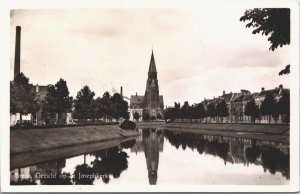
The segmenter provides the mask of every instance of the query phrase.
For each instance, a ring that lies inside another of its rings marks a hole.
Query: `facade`
[[[266,90],[262,88],[261,92],[256,92],[251,94],[248,90],[242,90],[238,93],[226,93],[223,90],[223,95],[212,99],[205,99],[202,102],[206,110],[210,104],[215,104],[215,107],[221,100],[225,100],[228,108],[229,116],[222,119],[218,119],[217,117],[211,117],[207,116],[202,122],[221,123],[251,123],[251,116],[245,115],[245,109],[246,105],[249,101],[254,99],[257,106],[261,109],[261,105],[265,98],[267,94],[272,94],[277,103],[284,93],[289,94],[290,90],[282,87],[284,86],[280,85],[274,89]],[[287,119],[288,115],[279,115],[277,120],[271,117],[270,123],[285,123]],[[256,119],[255,123],[269,123],[268,116],[261,115],[260,117]]]
[[[274,88],[276,89],[265,90],[265,88],[262,88],[260,93],[254,98],[255,100],[256,106],[257,104],[260,109],[261,107],[261,105],[265,98],[267,94],[271,94],[273,95],[276,102],[278,102],[281,97],[282,97],[283,93],[290,93],[290,90],[285,88],[283,88],[283,85],[279,85],[279,87]],[[270,118],[270,122],[273,123],[282,123],[284,122],[283,115],[279,115],[277,121],[272,117]],[[265,115],[264,117],[263,114],[259,120],[260,123],[269,123],[268,116]]]
[[[164,108],[163,96],[159,94],[159,86],[157,77],[157,73],[155,61],[153,51],[152,51],[149,68],[148,73],[148,78],[146,82],[146,87],[145,94],[144,96],[140,95],[132,95],[130,99],[130,104],[129,111],[130,119],[133,120],[133,114],[136,112],[140,114],[140,118],[144,117],[143,116],[143,113],[148,114],[150,118],[153,117],[162,117]]]

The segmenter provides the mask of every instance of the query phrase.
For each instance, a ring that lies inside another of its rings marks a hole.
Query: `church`
[[[150,118],[152,117],[161,118],[163,115],[164,106],[163,97],[162,95],[159,95],[159,86],[157,76],[157,71],[154,57],[153,50],[152,51],[149,68],[148,73],[148,78],[146,82],[146,87],[145,94],[144,96],[140,95],[132,95],[130,98],[130,103],[129,112],[130,120],[134,120],[134,115],[136,111],[139,115],[139,121],[141,121],[143,117],[143,113],[148,114]]]

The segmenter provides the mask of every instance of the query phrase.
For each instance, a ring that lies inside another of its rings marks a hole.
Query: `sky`
[[[22,27],[21,38],[21,71],[29,78],[31,83],[42,85],[54,84],[61,78],[66,80],[71,96],[76,97],[77,92],[87,84],[97,96],[102,96],[105,91],[113,92],[121,90],[119,86],[123,86],[123,94],[128,97],[135,94],[144,95],[146,87],[147,74],[152,50],[153,49],[158,75],[159,89],[160,95],[164,96],[164,105],[171,106],[176,102],[182,102],[187,101],[191,104],[200,102],[205,98],[209,99],[220,96],[224,92],[238,92],[242,89],[246,89],[252,92],[259,92],[261,88],[270,89],[277,87],[281,84],[286,88],[290,87],[290,76],[278,76],[278,72],[290,63],[290,46],[285,46],[274,51],[269,51],[270,44],[265,36],[252,34],[253,29],[245,28],[246,23],[238,21],[247,8],[241,5],[224,9],[216,6],[210,7],[204,5],[192,9],[142,8],[112,9],[41,9],[11,10],[11,17],[10,60],[11,80],[13,76],[15,35],[15,27],[18,25]]]

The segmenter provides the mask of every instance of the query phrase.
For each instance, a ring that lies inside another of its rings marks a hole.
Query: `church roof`
[[[154,58],[153,49],[152,51],[150,63],[149,70],[148,72],[150,73],[155,72],[157,72]]]
[[[134,95],[132,95],[130,99],[130,106],[137,105],[141,105],[144,101],[144,96]]]

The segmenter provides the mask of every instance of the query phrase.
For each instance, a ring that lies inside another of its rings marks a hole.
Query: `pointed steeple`
[[[154,58],[153,49],[152,51],[151,57],[148,73],[148,79],[157,79],[157,72]]]

